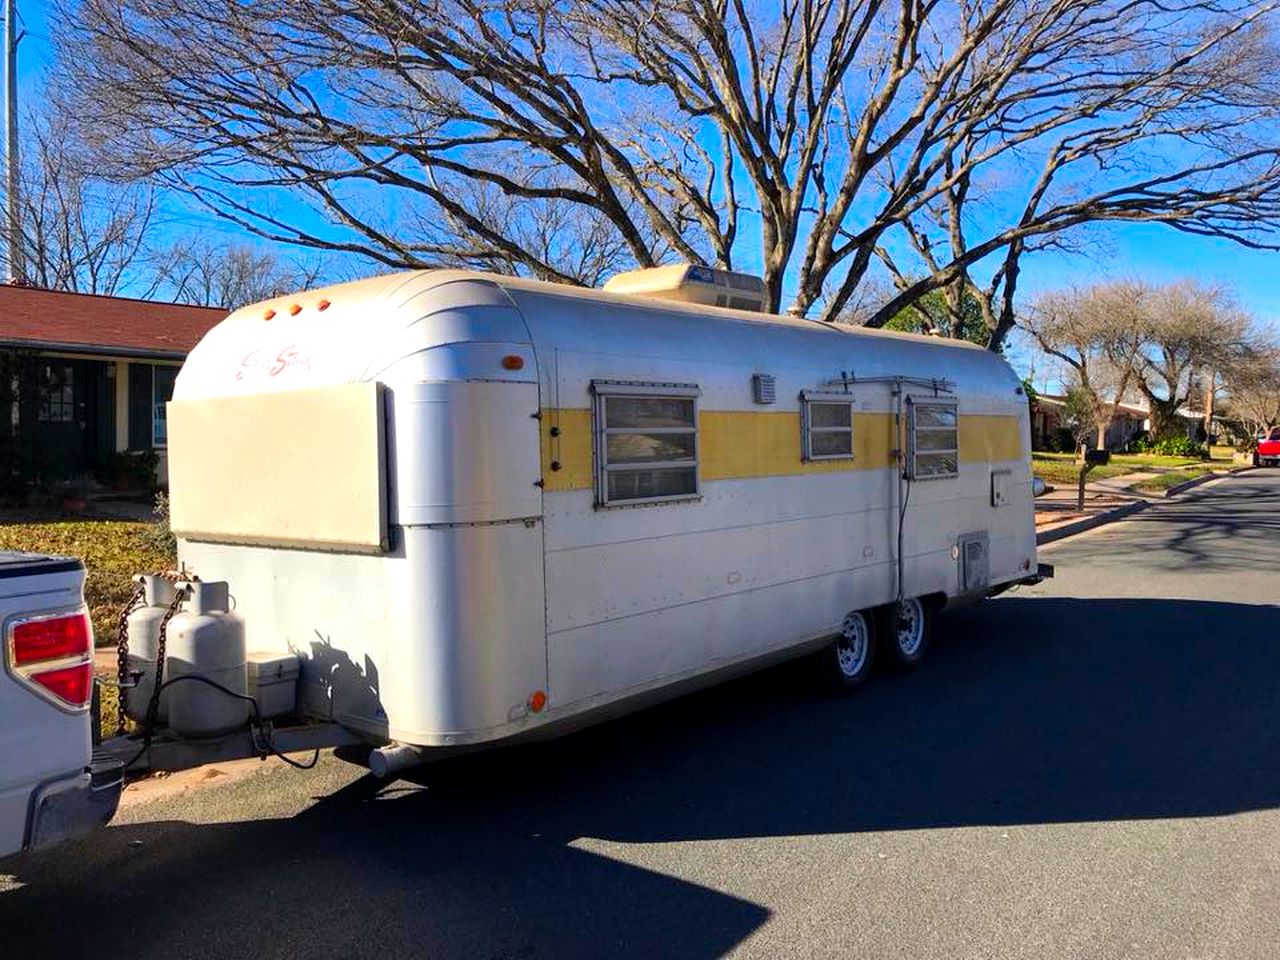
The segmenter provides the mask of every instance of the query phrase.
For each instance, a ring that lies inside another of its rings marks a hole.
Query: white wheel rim
[[[864,617],[859,613],[850,613],[845,618],[841,626],[840,637],[836,644],[836,656],[838,666],[844,676],[849,677],[857,676],[866,662],[869,646],[868,628]]]
[[[925,620],[923,604],[916,598],[910,598],[902,601],[899,607],[896,632],[897,645],[901,653],[908,657],[916,656],[923,644]]]

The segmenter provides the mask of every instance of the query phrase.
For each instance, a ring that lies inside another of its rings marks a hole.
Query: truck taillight
[[[92,627],[87,613],[78,611],[16,620],[9,625],[6,647],[7,666],[12,675],[25,685],[58,705],[78,710],[86,708],[91,700],[93,671],[92,657],[93,645]]]

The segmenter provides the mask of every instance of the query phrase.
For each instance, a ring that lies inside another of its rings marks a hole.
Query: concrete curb
[[[1224,476],[1228,476],[1231,474],[1221,474],[1209,473],[1188,480],[1165,489],[1161,495],[1165,498],[1173,497],[1187,490],[1194,488],[1211,480]]]
[[[1218,479],[1224,479],[1248,472],[1257,468],[1251,466],[1232,471],[1212,472],[1189,480],[1166,489],[1162,495],[1167,498],[1176,495],[1205,483]]]
[[[1138,500],[1099,514],[1064,523],[1051,529],[1045,530],[1037,533],[1036,540],[1038,547],[1070,536],[1090,530],[1101,525],[1121,519],[1145,509],[1148,505],[1148,501]]]

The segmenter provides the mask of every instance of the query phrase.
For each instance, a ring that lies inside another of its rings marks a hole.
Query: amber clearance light
[[[524,361],[522,357],[518,355],[507,355],[502,358],[501,363],[502,367],[506,370],[513,371],[517,371],[522,369],[524,365]]]

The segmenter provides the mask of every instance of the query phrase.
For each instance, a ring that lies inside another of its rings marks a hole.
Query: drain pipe
[[[419,766],[427,762],[430,757],[429,752],[422,748],[404,744],[395,743],[376,748],[369,753],[368,764],[370,772],[379,779],[384,779],[403,770]]]

